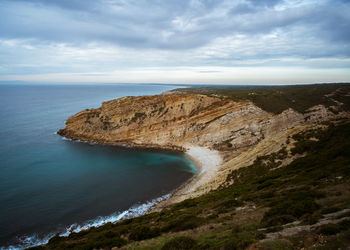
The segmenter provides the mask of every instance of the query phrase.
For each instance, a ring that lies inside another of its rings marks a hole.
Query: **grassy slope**
[[[328,107],[336,104],[334,100],[344,103],[342,109],[349,111],[350,109],[350,99],[347,95],[350,91],[350,84],[317,84],[313,85],[287,86],[265,86],[257,87],[259,86],[216,87],[184,88],[175,90],[185,93],[198,93],[208,95],[215,95],[224,96],[230,99],[237,100],[250,100],[256,104],[256,105],[265,110],[274,113],[280,113],[286,109],[291,108],[302,113],[309,108],[319,104],[323,104]],[[334,94],[331,96],[325,96],[332,93]]]
[[[214,249],[218,248],[235,249],[243,249],[252,245],[264,249],[279,249],[309,247],[316,244],[327,249],[345,248],[350,245],[349,219],[339,222],[315,228],[309,232],[270,241],[260,242],[271,232],[283,230],[289,222],[298,221],[303,225],[314,224],[327,214],[350,207],[350,120],[339,121],[337,126],[329,125],[329,129],[303,132],[290,139],[295,145],[291,153],[282,148],[278,153],[258,157],[251,166],[232,172],[227,178],[235,183],[195,199],[186,200],[162,211],[127,220],[116,224],[110,224],[78,233],[73,233],[67,238],[55,237],[46,245],[37,249],[85,249],[118,247],[137,248],[192,249]],[[332,98],[345,103],[341,109],[349,110],[349,98],[346,94],[350,85],[338,85],[261,88],[240,87],[228,89],[224,87],[214,88],[184,89],[180,91],[205,93],[209,95],[218,94],[234,99],[250,99],[268,111],[277,113],[288,107],[292,107],[302,112],[321,101],[324,105],[333,105],[334,101],[328,98],[323,99],[324,94],[335,93]],[[289,154],[303,155],[307,152],[306,156],[296,160],[287,166],[279,168],[279,162]],[[343,215],[350,217],[350,213]],[[283,108],[277,108],[281,104]]]

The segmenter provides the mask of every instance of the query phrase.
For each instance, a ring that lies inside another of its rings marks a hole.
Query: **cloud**
[[[290,4],[286,7],[285,1],[259,1],[255,0],[243,1],[154,1],[109,1],[105,0],[87,1],[47,1],[43,0],[25,1],[10,1],[4,0],[1,5],[0,18],[1,23],[6,24],[2,29],[2,37],[9,38],[35,38],[41,40],[71,43],[82,43],[88,41],[102,41],[126,47],[173,49],[191,49],[205,45],[218,37],[230,36],[234,34],[247,34],[266,33],[279,29],[287,29],[293,26],[300,26],[307,25],[313,36],[317,36],[318,32],[323,33],[324,38],[328,37],[334,41],[349,41],[349,32],[345,32],[349,25],[349,4],[343,3],[334,4],[320,0],[318,4],[313,2],[309,4]]]
[[[216,72],[215,68],[202,71],[202,67],[292,67],[344,69],[349,68],[350,42],[350,2],[340,0],[235,0],[171,0],[167,1],[153,0],[88,0],[84,1],[74,0],[1,0],[0,7],[0,75],[78,73],[88,76],[92,72],[113,72],[117,70],[130,70],[134,68],[171,67],[197,67],[196,72]]]

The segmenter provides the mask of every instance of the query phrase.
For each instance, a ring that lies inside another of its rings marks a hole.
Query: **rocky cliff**
[[[339,116],[345,116],[344,112],[336,115],[321,105],[314,107],[304,114],[299,113],[289,109],[277,115],[265,111],[256,106],[252,102],[246,101],[237,102],[217,97],[212,97],[196,94],[169,94],[163,95],[132,97],[126,97],[104,102],[100,108],[84,110],[69,118],[64,129],[57,131],[61,135],[73,139],[78,139],[84,141],[125,146],[132,146],[174,148],[182,149],[193,145],[206,147],[222,151],[235,150],[253,145],[265,138],[282,131],[304,124],[310,124]]]
[[[224,182],[229,171],[251,164],[258,155],[262,155],[278,151],[281,147],[286,146],[286,141],[292,134],[323,121],[350,115],[345,112],[333,112],[321,105],[312,107],[302,114],[290,109],[286,110],[279,114],[269,113],[256,106],[250,101],[236,101],[218,96],[210,96],[198,94],[186,94],[175,93],[150,96],[126,97],[104,102],[100,108],[84,110],[69,118],[66,122],[66,127],[57,132],[61,135],[73,139],[78,139],[84,141],[123,146],[144,147],[155,147],[182,150],[195,146],[204,147],[219,151],[224,160],[215,172],[215,175],[203,178],[199,185],[197,180],[193,180],[196,184],[196,190],[191,189],[190,195],[186,190],[181,190],[183,195],[181,199],[199,195],[219,186]]]

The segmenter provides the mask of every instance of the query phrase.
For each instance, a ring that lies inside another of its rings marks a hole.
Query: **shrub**
[[[182,215],[172,220],[162,228],[163,233],[164,232],[171,231],[175,232],[185,230],[192,229],[197,227],[201,225],[204,221],[205,220],[194,215]]]
[[[173,209],[176,210],[180,209],[193,207],[197,205],[198,204],[198,200],[194,199],[187,199],[175,205]]]
[[[184,236],[180,236],[180,237],[173,238],[173,239],[165,243],[163,247],[162,246],[162,250],[166,250],[189,249],[195,249],[197,246],[197,242],[193,239],[189,237]]]
[[[129,237],[130,240],[139,241],[146,239],[152,238],[157,236],[160,235],[160,232],[158,228],[149,229],[151,228],[144,226],[140,226],[133,229],[130,234]]]
[[[294,144],[294,148],[291,149],[291,151],[292,155],[299,154],[301,154],[305,152],[309,151],[313,148],[316,143],[317,142],[305,140],[301,140],[303,141],[298,141],[298,142]]]
[[[346,230],[350,229],[350,220],[348,219],[341,221],[339,224],[341,228],[342,232],[344,230]]]
[[[265,214],[263,218],[263,225],[267,226],[282,225],[297,219],[306,214],[311,214],[319,208],[319,205],[315,203],[312,199],[289,199],[291,200],[283,201],[277,205],[273,207],[268,211]]]
[[[323,225],[319,227],[318,226],[317,232],[325,235],[333,235],[339,233],[341,230],[341,226],[336,224],[330,223],[328,224]]]
[[[256,235],[251,232],[241,232],[232,236],[226,244],[225,243],[224,249],[246,249],[248,246],[257,241],[257,239]]]
[[[306,224],[312,225],[318,222],[322,217],[322,215],[318,212],[316,212],[312,214],[306,214],[301,217],[301,220]]]
[[[233,208],[239,206],[243,204],[244,203],[235,199],[228,199],[230,200],[225,200],[219,203],[216,207],[218,208],[222,207],[220,208]]]
[[[136,112],[134,115],[134,117],[132,117],[131,122],[136,122],[138,120],[142,121],[142,120],[146,118],[147,116],[146,114],[142,112],[143,113]]]
[[[69,248],[78,249],[99,249],[109,247],[107,248],[116,247],[120,247],[126,244],[126,242],[124,239],[117,237],[110,239],[104,238],[91,240],[85,243],[81,244],[71,244],[68,246],[57,248],[60,249],[65,249]]]
[[[337,212],[341,210],[341,208],[339,207],[325,207],[327,208],[323,208],[321,211],[322,214],[327,214]]]
[[[282,231],[283,229],[283,227],[281,226],[272,226],[274,227],[270,227],[265,231],[268,233]]]
[[[104,233],[104,236],[107,238],[113,238],[117,236],[118,236],[117,233],[110,231],[108,231]]]
[[[262,228],[263,227],[280,226],[286,224],[295,220],[296,219],[292,216],[288,215],[280,215],[278,216],[264,216],[264,217],[261,224]]]

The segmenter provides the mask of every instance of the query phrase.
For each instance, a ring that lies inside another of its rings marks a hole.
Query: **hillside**
[[[69,138],[114,145],[140,147],[155,147],[186,151],[190,154],[195,148],[203,151],[208,157],[212,154],[222,159],[214,164],[199,160],[202,165],[196,177],[174,192],[170,198],[156,206],[150,214],[78,233],[73,233],[67,238],[57,236],[50,240],[49,244],[40,248],[55,249],[69,248],[86,249],[112,247],[181,249],[192,248],[262,249],[309,248],[314,246],[345,247],[350,245],[347,239],[349,235],[350,188],[348,178],[349,172],[349,134],[349,108],[350,84],[333,84],[325,85],[274,87],[218,87],[177,89],[157,96],[127,97],[104,102],[100,108],[85,110],[69,118],[64,129],[57,133]]]
[[[249,100],[265,111],[277,114],[282,112],[285,110],[290,108],[301,113],[305,113],[311,107],[321,104],[328,108],[330,107],[335,112],[341,110],[350,111],[350,99],[349,101],[350,84],[314,84],[312,85],[280,86],[247,86],[225,87],[213,87],[187,88],[177,89],[170,92],[174,93],[201,94],[211,96],[218,96],[237,101],[242,100]]]

